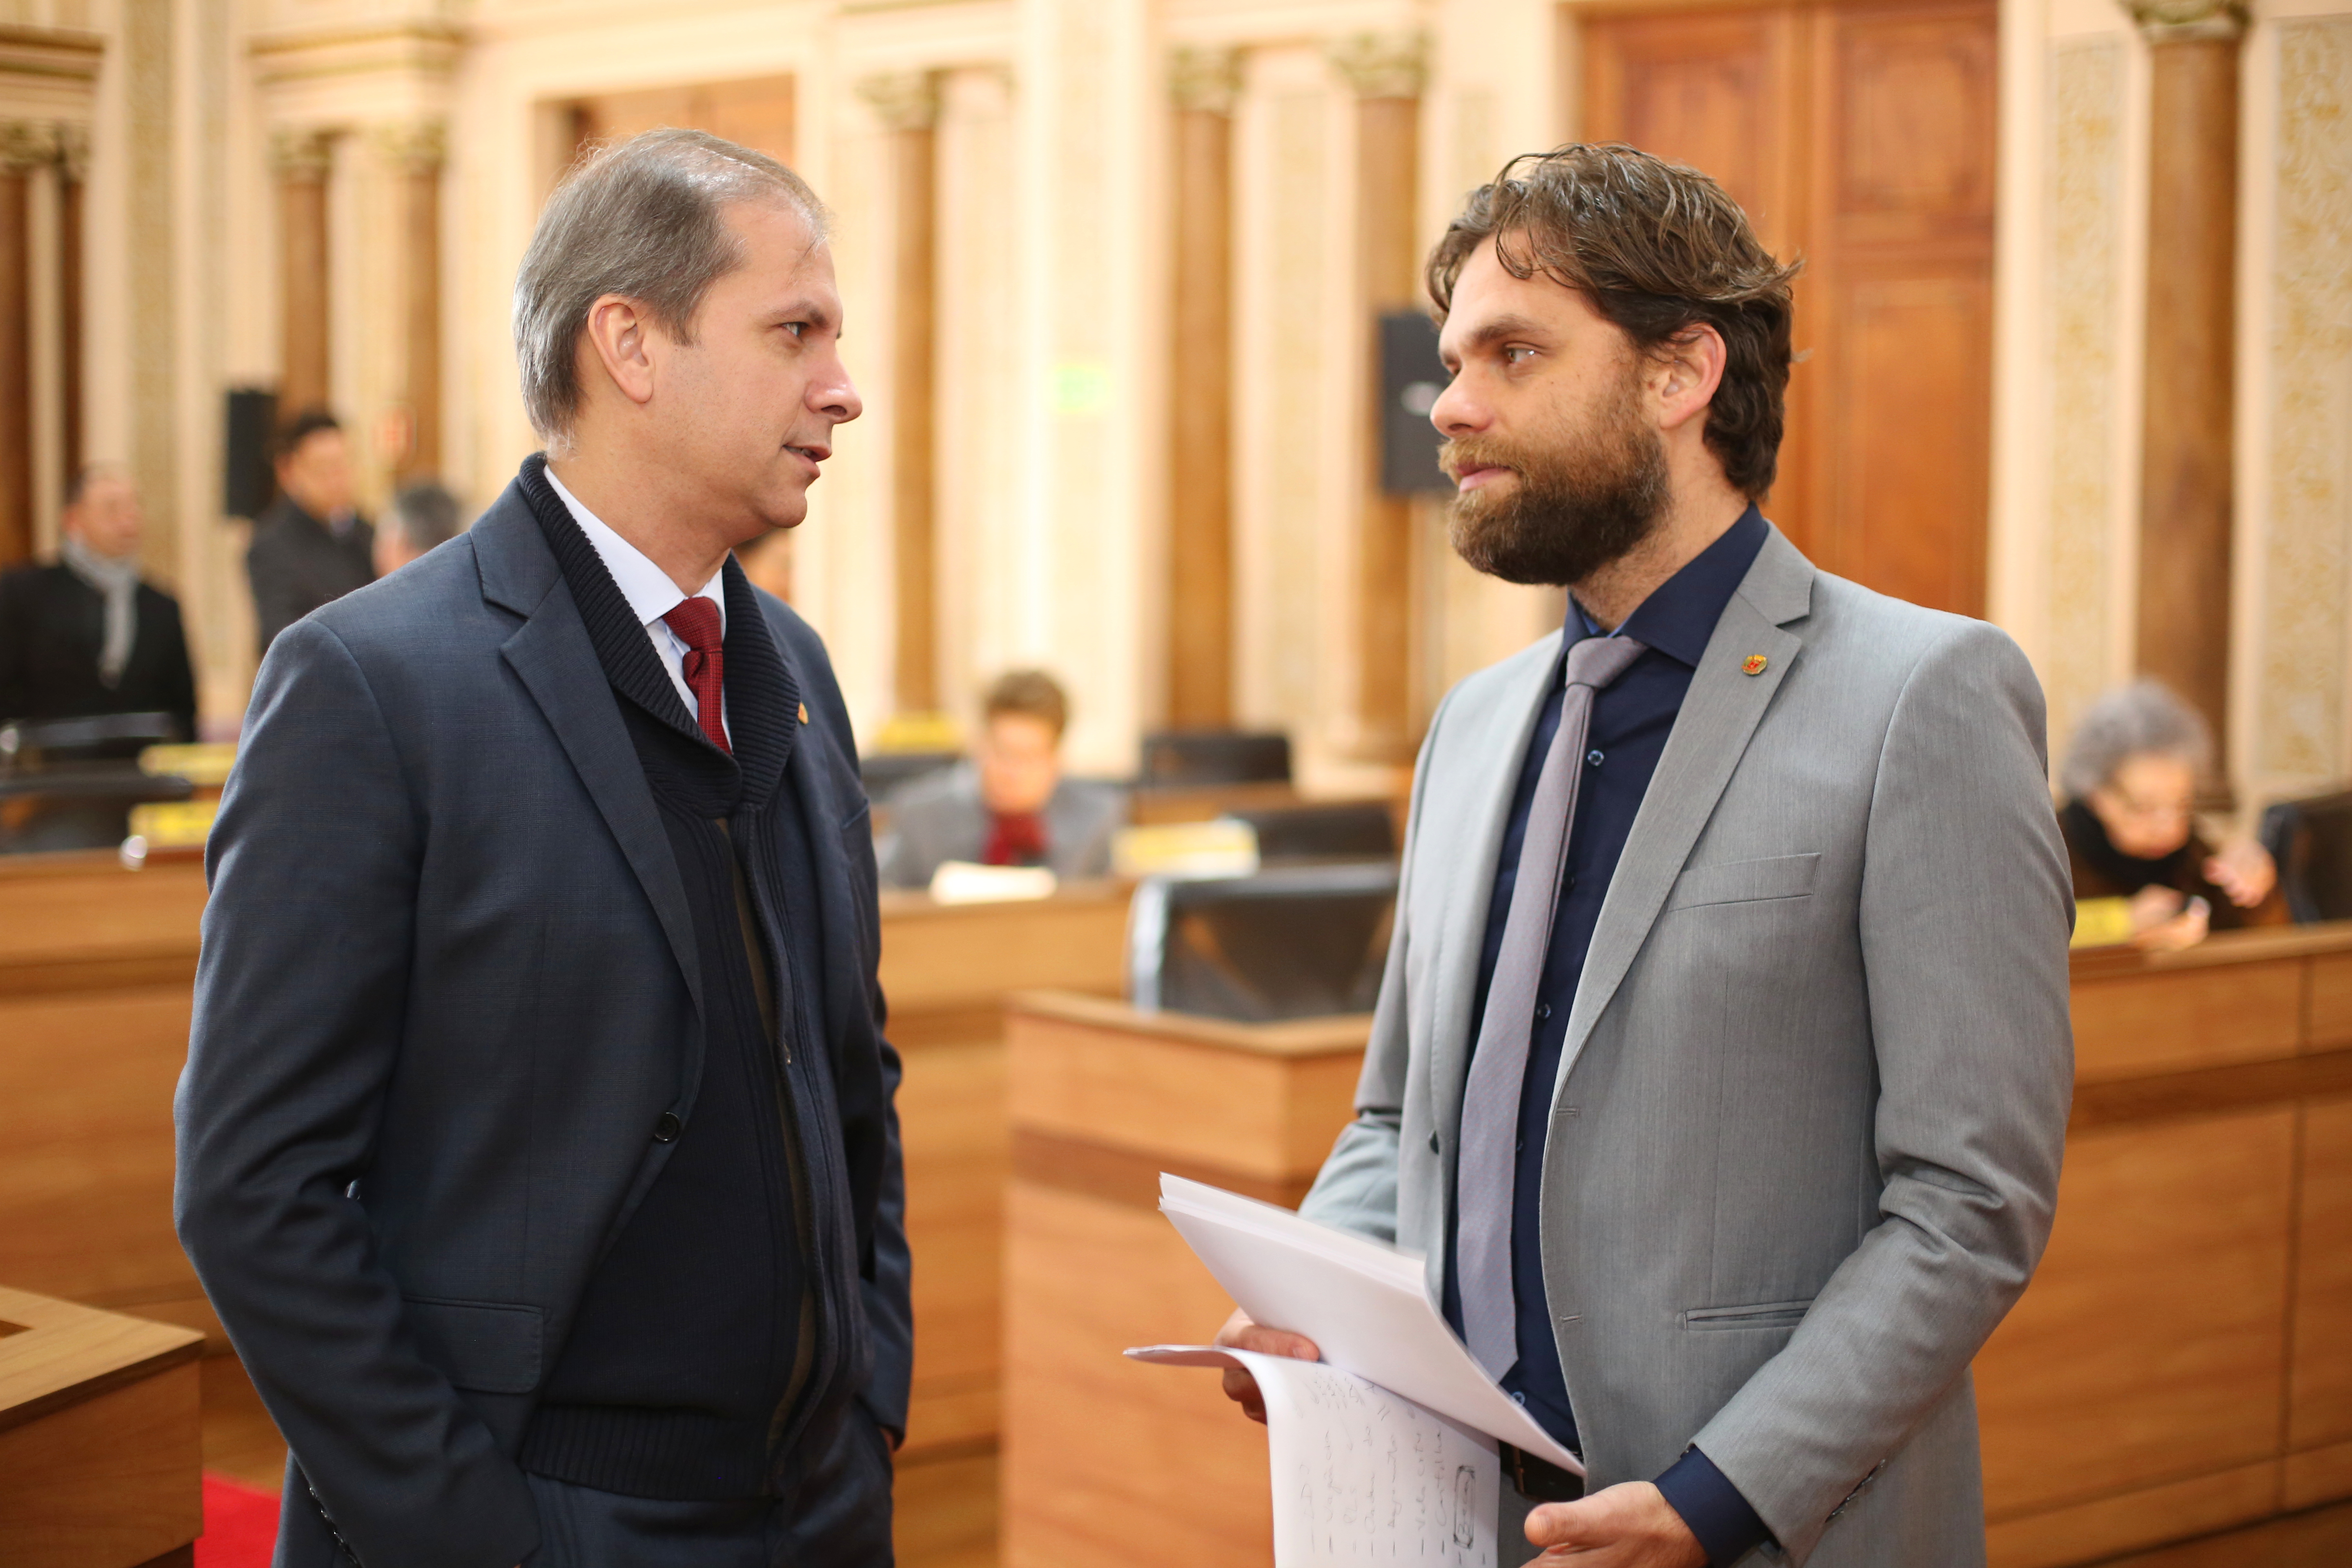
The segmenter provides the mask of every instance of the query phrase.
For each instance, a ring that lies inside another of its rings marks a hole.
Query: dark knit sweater
[[[682,1086],[682,1115],[662,1169],[590,1279],[519,1456],[527,1470],[624,1495],[681,1500],[754,1497],[772,1489],[775,1448],[808,1385],[814,1352],[806,1181],[791,1100],[793,1055],[810,1026],[784,942],[771,941],[758,910],[793,919],[785,888],[811,880],[796,809],[770,810],[794,737],[796,700],[747,583],[730,558],[726,569],[730,756],[705,739],[677,696],[628,604],[576,525],[541,508],[541,520],[614,689],[667,837],[691,915],[702,1005],[699,1082]]]

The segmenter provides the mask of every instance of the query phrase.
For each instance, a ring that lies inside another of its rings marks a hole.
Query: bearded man
[[[1791,354],[1790,278],[1712,180],[1624,147],[1573,146],[1517,160],[1468,200],[1427,268],[1452,383],[1433,409],[1456,482],[1453,542],[1482,572],[1571,591],[1564,632],[1462,682],[1439,708],[1419,760],[1394,936],[1357,1103],[1302,1213],[1427,1254],[1432,1290],[1475,1357],[1587,1466],[1583,1479],[1506,1447],[1505,1558],[1618,1567],[1709,1563],[1979,1565],[1986,1551],[1970,1360],[2024,1287],[2049,1235],[2071,1087],[2066,864],[2046,785],[2043,700],[2020,650],[1991,626],[1895,602],[1816,570],[1759,510],[1772,483]],[[1312,1357],[1310,1342],[1235,1315],[1220,1342]],[[1227,1391],[1260,1415],[1257,1390],[1235,1373]]]

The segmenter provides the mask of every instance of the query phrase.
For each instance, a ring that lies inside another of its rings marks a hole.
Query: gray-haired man
[[[514,325],[530,415],[548,445],[464,537],[289,628],[269,649],[215,832],[192,1052],[180,1096],[180,1233],[291,1452],[278,1563],[404,1568],[740,1568],[890,1563],[890,1451],[904,1426],[911,1345],[893,1052],[881,1035],[874,858],[848,721],[821,642],[790,609],[749,584],[730,549],[800,521],[835,427],[861,411],[835,347],[841,317],[821,205],[796,175],[765,157],[694,132],[658,131],[576,170],[551,200],[517,281]]]

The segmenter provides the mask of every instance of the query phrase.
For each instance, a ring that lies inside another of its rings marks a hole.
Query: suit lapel
[[[1446,740],[1447,754],[1469,758],[1475,793],[1464,803],[1461,830],[1448,838],[1447,897],[1440,916],[1431,1004],[1433,1125],[1450,1133],[1457,1128],[1471,1046],[1470,1026],[1499,855],[1527,747],[1559,668],[1559,636],[1555,633],[1526,653],[1527,664],[1471,732]]]
[[[1775,530],[1717,624],[1635,818],[1600,914],[1575,996],[1555,1085],[1564,1084],[1595,1024],[1609,1005],[1639,952],[1764,713],[1802,647],[1802,639],[1783,626],[1808,614],[1813,567]],[[1766,662],[1750,676],[1745,666],[1759,654]]]
[[[487,598],[527,617],[500,652],[541,709],[651,902],[667,937],[698,1015],[703,1009],[698,958],[683,884],[640,763],[576,605],[520,494],[512,488],[472,530]]]

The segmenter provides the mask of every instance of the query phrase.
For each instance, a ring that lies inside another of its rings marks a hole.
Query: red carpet
[[[275,1494],[212,1474],[203,1476],[204,1533],[194,1544],[194,1568],[269,1568],[278,1532],[279,1498]]]

